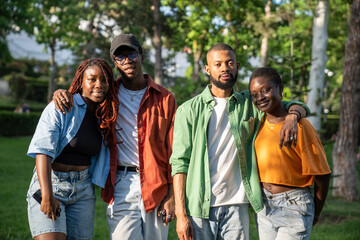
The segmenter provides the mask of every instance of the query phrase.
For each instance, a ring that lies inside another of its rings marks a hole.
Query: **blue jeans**
[[[115,240],[131,239],[134,240],[150,239],[163,240],[167,239],[169,226],[163,226],[162,218],[157,216],[158,208],[151,212],[147,213],[146,214],[141,193],[140,180],[140,176],[138,172],[117,171],[115,185],[115,190],[112,204],[109,204],[107,208],[107,218],[109,226],[109,231],[110,239]]]
[[[67,235],[67,240],[74,239],[92,239],[93,235],[93,230],[95,210],[95,205],[96,199],[93,185],[91,182],[91,176],[87,168],[86,170],[78,172],[60,172],[52,171],[52,184],[54,196],[60,203],[61,211],[60,216],[54,221],[46,216],[40,209],[40,205],[32,196],[40,187],[36,170],[34,172],[27,195],[28,207],[28,217],[31,233],[33,237],[44,233],[55,232],[61,232]]]
[[[264,188],[263,190],[263,195],[264,209],[259,212],[256,216],[256,221],[260,240],[301,239],[309,239],[311,231],[314,215],[314,204],[313,197],[308,187],[288,191],[277,194],[272,194]]]
[[[194,230],[194,240],[213,240],[217,239],[240,240],[249,240],[249,217],[248,212],[249,204],[245,203],[246,204],[230,205],[223,206],[217,207],[210,207],[209,219],[205,219],[196,217],[189,216]]]

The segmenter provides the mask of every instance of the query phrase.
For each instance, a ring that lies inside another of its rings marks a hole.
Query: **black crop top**
[[[95,113],[87,110],[85,116],[77,133],[73,139],[67,144],[61,153],[54,161],[55,162],[69,165],[82,166],[91,166],[91,157],[96,155],[100,153],[102,141],[102,137],[99,128],[98,120],[95,115]]]

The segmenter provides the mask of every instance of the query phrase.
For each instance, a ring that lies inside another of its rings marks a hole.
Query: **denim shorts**
[[[256,222],[258,230],[259,238],[261,240],[269,239],[273,240],[278,239],[309,239],[310,237],[314,215],[314,204],[313,197],[308,187],[291,190],[277,194],[273,194],[263,188],[263,196],[264,208],[256,216]]]
[[[54,221],[46,216],[40,209],[40,205],[32,196],[40,187],[37,174],[35,168],[34,172],[27,195],[28,207],[28,219],[32,237],[42,234],[52,232],[61,232],[67,235],[67,239],[92,239],[93,235],[93,230],[95,210],[95,204],[96,200],[94,187],[91,181],[91,176],[88,169],[78,172],[60,172],[52,171],[52,184],[54,196],[60,203],[61,211],[60,216]]]

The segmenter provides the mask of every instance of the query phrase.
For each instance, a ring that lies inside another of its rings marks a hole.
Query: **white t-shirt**
[[[123,166],[139,166],[138,151],[138,138],[137,119],[137,115],[140,104],[144,94],[147,88],[141,89],[143,90],[134,91],[127,89],[121,84],[119,90],[118,96],[119,100],[119,109],[117,118],[116,122],[117,136],[117,147],[118,165]]]
[[[227,205],[239,204],[248,202],[241,177],[239,160],[237,156],[238,152],[235,143],[234,138],[232,133],[228,116],[227,106],[228,98],[218,98],[214,97],[215,101],[215,106],[209,121],[208,132],[208,152],[211,181],[211,201],[210,206],[213,207]]]

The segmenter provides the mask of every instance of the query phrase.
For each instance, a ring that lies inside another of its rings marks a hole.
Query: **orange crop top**
[[[262,182],[285,185],[287,186],[302,187],[313,185],[313,175],[324,175],[331,172],[327,162],[325,152],[317,133],[309,121],[305,119],[301,119],[297,126],[299,130],[298,135],[297,144],[295,148],[292,146],[289,150],[284,145],[281,150],[278,145],[280,138],[280,131],[284,122],[277,124],[272,124],[266,119],[260,128],[255,141],[255,149],[260,180]]]

